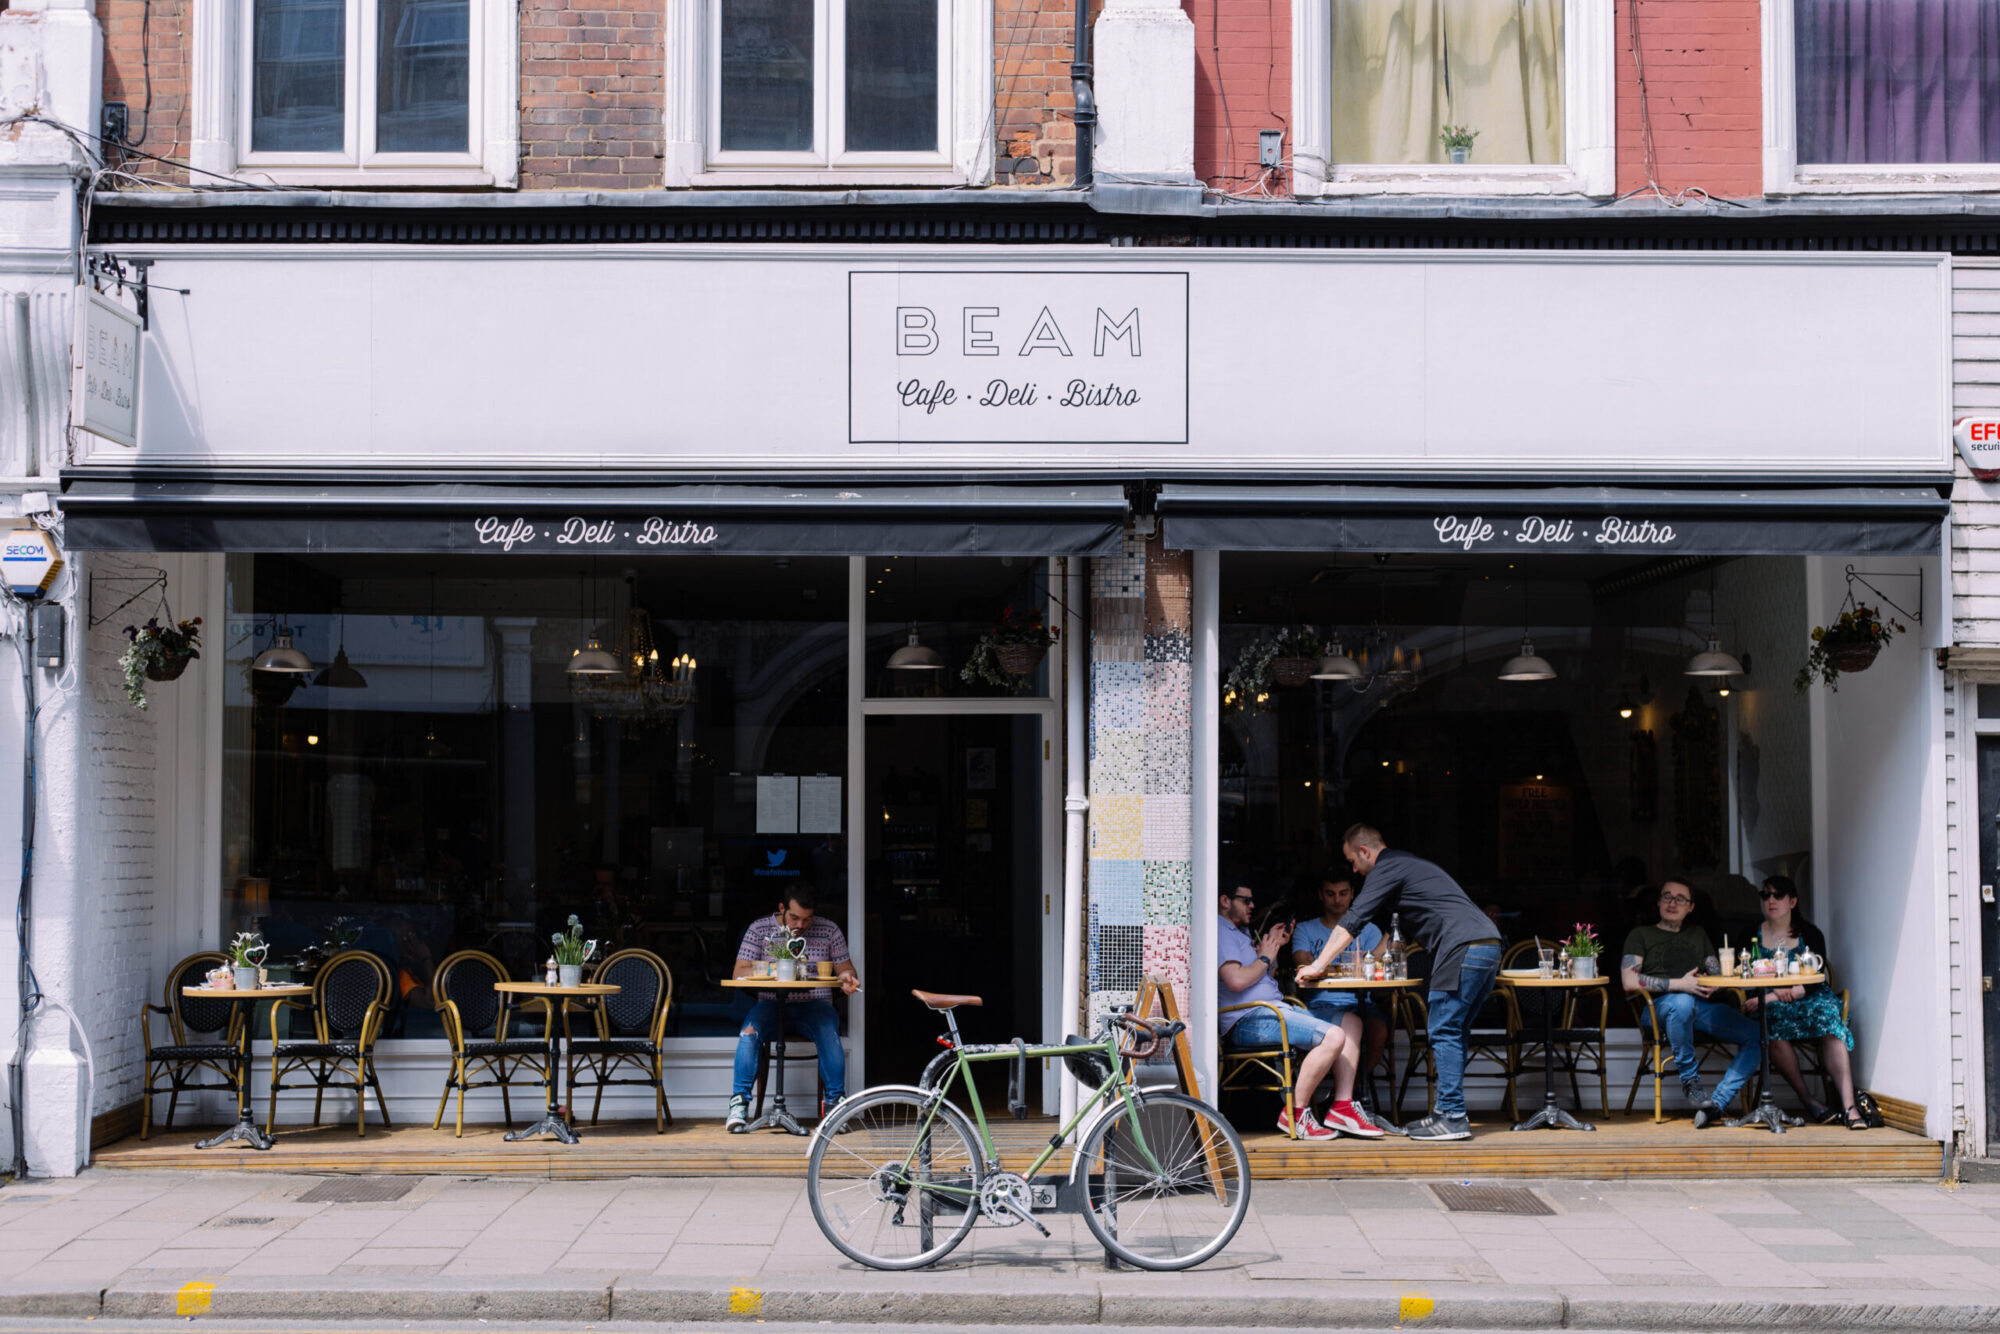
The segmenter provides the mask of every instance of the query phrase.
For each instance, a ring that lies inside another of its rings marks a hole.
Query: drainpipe
[[[1097,113],[1094,100],[1089,18],[1090,0],[1075,0],[1075,22],[1071,76],[1074,106],[1072,119],[1075,129],[1075,174],[1073,189],[1091,189],[1094,183],[1092,159],[1094,135]]]
[[[21,871],[16,914],[17,952],[18,1024],[15,1047],[8,1071],[14,1158],[10,1171],[17,1181],[28,1174],[25,1147],[25,1062],[30,1016],[37,1003],[28,949],[31,915],[32,859],[36,808],[36,710],[34,624],[31,606],[24,606],[24,697],[23,804],[20,857]]]
[[[1065,745],[1066,773],[1061,1000],[1067,1025],[1083,1036],[1080,997],[1083,984],[1084,889],[1087,795],[1088,645],[1082,612],[1086,583],[1082,556],[1067,557],[1064,588],[1066,656]],[[1078,1100],[1077,1079],[1062,1065],[1060,1111],[1063,1125],[1074,1115]],[[1077,0],[1081,8],[1089,0]]]

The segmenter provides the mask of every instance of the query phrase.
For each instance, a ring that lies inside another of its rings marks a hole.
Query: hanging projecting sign
[[[71,425],[128,447],[136,447],[141,323],[137,314],[86,285],[77,287],[75,299],[75,323],[72,351]]]
[[[904,270],[849,273],[849,443],[1010,444],[1186,444],[1188,437],[1188,275],[1178,272]]]
[[[1975,479],[1986,481],[2000,479],[2000,416],[1963,417],[1954,421],[1953,442]]]

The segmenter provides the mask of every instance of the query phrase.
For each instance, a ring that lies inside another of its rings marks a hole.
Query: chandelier
[[[571,695],[599,717],[614,717],[648,727],[664,724],[694,699],[696,659],[685,653],[663,663],[654,639],[649,613],[635,606],[628,614],[625,633],[610,653],[618,670],[606,673],[570,673],[568,679]]]

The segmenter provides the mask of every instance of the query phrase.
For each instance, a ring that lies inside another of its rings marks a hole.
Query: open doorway
[[[871,1082],[913,1082],[934,1054],[942,1025],[908,995],[913,988],[981,996],[984,1006],[959,1016],[969,1041],[989,1043],[1040,1035],[1043,936],[1042,723],[1035,715],[871,715],[866,721],[865,925],[869,966],[866,1048]],[[997,1063],[982,1069],[981,1095],[989,1107],[1004,1106],[1006,1071]],[[1039,1063],[1031,1063],[1026,1097],[1040,1106]]]

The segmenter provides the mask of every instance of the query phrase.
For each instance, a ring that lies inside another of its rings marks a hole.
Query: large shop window
[[[871,697],[903,698],[1048,697],[1056,655],[1050,652],[1062,616],[1050,597],[1051,561],[1012,557],[976,558],[877,557],[864,561],[867,628],[865,693]]]
[[[2000,4],[1993,0],[1766,0],[1767,94],[1775,151],[1766,156],[1770,189],[2000,187]]]
[[[196,62],[193,159],[197,167],[226,174],[249,172],[280,183],[510,184],[516,179],[518,24],[514,7],[503,0],[196,0]],[[205,78],[212,65],[227,77]]]
[[[737,994],[722,990],[744,929],[794,883],[811,882],[827,915],[844,922],[848,561],[685,557],[644,562],[628,571],[535,557],[230,557],[221,929],[262,931],[277,962],[303,969],[342,944],[378,953],[399,979],[389,1038],[439,1037],[431,980],[438,962],[459,948],[489,950],[518,978],[540,976],[552,933],[574,912],[605,949],[639,946],[661,954],[674,973],[672,1032],[684,1036],[735,1034]],[[254,666],[281,632],[312,659],[313,674],[284,676]],[[586,678],[567,670],[593,640],[628,670]]]
[[[1324,0],[1324,7],[1306,7],[1296,38],[1306,47],[1295,164],[1309,192],[1403,188],[1601,192],[1608,189],[1609,106],[1607,84],[1609,17],[1602,0]]]
[[[1647,558],[1238,554],[1222,557],[1219,830],[1222,867],[1268,899],[1294,899],[1301,919],[1320,916],[1317,885],[1328,871],[1345,876],[1339,842],[1351,823],[1372,823],[1395,845],[1441,864],[1489,912],[1509,947],[1570,936],[1579,922],[1592,924],[1614,963],[1630,928],[1651,923],[1658,882],[1669,874],[1689,880],[1711,938],[1745,939],[1759,916],[1757,885],[1770,873],[1793,875],[1813,894],[1810,701],[1792,687],[1808,631],[1806,561],[1786,556],[1664,562]],[[1730,678],[1686,674],[1711,631],[1748,670]],[[1546,669],[1502,680],[1526,633]],[[1299,649],[1301,629],[1328,641]]]

